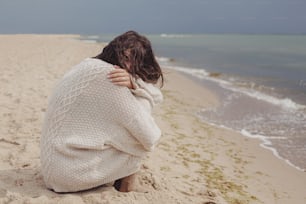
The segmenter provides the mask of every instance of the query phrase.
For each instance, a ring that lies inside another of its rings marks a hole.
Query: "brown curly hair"
[[[163,84],[163,74],[161,69],[154,55],[150,41],[146,37],[141,35],[134,31],[129,31],[118,36],[111,41],[108,45],[104,47],[103,52],[94,58],[102,60],[111,64],[121,66],[119,67],[126,69],[134,78],[140,77],[143,81],[155,84],[161,79],[161,87]],[[127,61],[130,65],[129,70],[126,66]]]

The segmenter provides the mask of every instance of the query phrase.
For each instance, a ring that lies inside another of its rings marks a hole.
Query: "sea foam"
[[[284,158],[280,156],[277,150],[270,145],[272,145],[271,140],[274,139],[288,139],[284,137],[268,137],[261,135],[256,134],[252,134],[246,130],[244,129],[243,129],[239,132],[243,135],[250,138],[260,139],[263,142],[259,145],[262,147],[271,151],[275,157],[276,156],[279,160],[280,159],[284,161],[289,165],[301,171],[305,171],[305,170],[295,165],[287,159]]]
[[[179,38],[190,37],[191,35],[177,34],[168,34],[162,33],[164,34],[160,34],[160,37],[167,38]]]
[[[197,114],[198,117],[206,123],[210,125],[225,129],[232,131],[238,132],[242,135],[249,138],[258,139],[261,141],[260,146],[261,147],[271,151],[274,156],[279,159],[286,162],[289,165],[295,168],[300,171],[305,171],[305,169],[303,169],[295,165],[287,159],[281,157],[277,150],[272,145],[272,144],[271,140],[276,139],[281,139],[285,140],[288,138],[284,137],[281,137],[277,136],[273,137],[269,137],[257,134],[250,133],[250,132],[244,129],[238,131],[232,128],[222,125],[210,122],[211,121],[207,121],[199,114]]]

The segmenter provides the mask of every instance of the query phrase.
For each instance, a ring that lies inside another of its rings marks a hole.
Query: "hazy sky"
[[[145,33],[302,33],[306,34],[306,0],[0,0],[0,33],[62,33],[85,34],[117,33],[132,29]]]

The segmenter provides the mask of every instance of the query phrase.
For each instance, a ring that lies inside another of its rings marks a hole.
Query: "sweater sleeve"
[[[108,103],[107,107],[111,107],[111,112],[109,112],[110,116],[121,126],[125,128],[134,138],[140,142],[147,151],[152,151],[157,143],[161,135],[161,132],[150,112],[145,109],[145,107],[140,104],[135,97],[128,88],[114,85],[110,81],[104,79],[103,88],[101,88],[101,94],[104,95],[103,103]]]
[[[161,92],[159,88],[155,87],[153,84],[144,82],[141,78],[138,78],[136,79],[132,77],[131,80],[133,86],[133,90],[132,88],[131,91],[136,97],[141,97],[146,99],[150,103],[151,107],[152,108],[163,101],[163,97]]]
[[[118,122],[128,130],[131,134],[133,136],[143,145],[146,150],[150,151],[154,148],[160,137],[161,132],[150,112],[149,112],[141,105],[139,103],[127,88],[121,87],[114,87],[114,91],[113,95],[119,95],[124,100],[120,101],[114,101],[113,106],[116,110]]]

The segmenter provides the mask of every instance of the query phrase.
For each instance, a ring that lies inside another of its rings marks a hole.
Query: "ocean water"
[[[151,41],[156,55],[161,65],[170,69],[174,69],[193,77],[216,94],[222,103],[217,108],[200,110],[196,114],[205,122],[218,126],[235,130],[247,137],[257,138],[262,141],[261,146],[272,151],[274,155],[301,171],[305,171],[306,167],[306,35],[227,35],[223,34],[217,35],[176,35],[163,34],[159,35],[146,35]],[[98,35],[96,36],[82,36],[81,40],[93,42],[109,42],[115,35]]]

